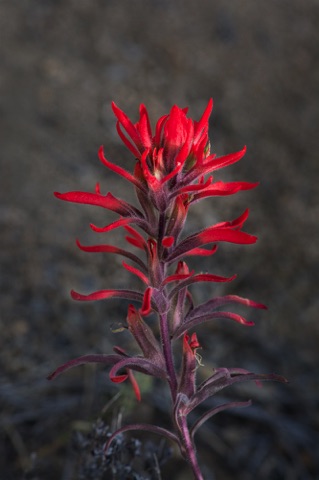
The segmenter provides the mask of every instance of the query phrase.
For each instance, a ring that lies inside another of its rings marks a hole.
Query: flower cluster
[[[132,173],[109,161],[104,155],[103,146],[99,150],[99,160],[110,170],[121,176],[133,185],[139,204],[139,208],[109,193],[103,196],[98,183],[93,193],[78,191],[63,193],[55,193],[56,197],[66,201],[99,206],[118,214],[118,218],[110,224],[100,227],[91,224],[93,231],[103,233],[122,227],[126,233],[125,239],[127,243],[141,251],[141,256],[116,246],[105,244],[86,246],[77,241],[78,246],[82,251],[114,253],[126,258],[122,267],[139,278],[144,286],[140,291],[127,289],[105,289],[86,295],[71,291],[72,298],[82,301],[98,300],[116,297],[125,298],[135,304],[129,304],[126,325],[140,348],[142,354],[131,356],[119,347],[114,347],[114,353],[105,355],[86,355],[70,361],[61,366],[50,375],[50,380],[68,369],[81,364],[93,362],[110,365],[110,379],[117,384],[130,379],[138,401],[141,393],[132,372],[138,371],[161,379],[168,382],[172,400],[174,433],[155,425],[138,424],[124,426],[113,434],[108,441],[107,447],[118,433],[135,429],[146,430],[164,435],[178,443],[182,453],[192,468],[196,479],[203,479],[196,457],[194,442],[194,434],[203,423],[218,412],[230,407],[247,405],[251,402],[234,402],[209,410],[190,427],[187,420],[188,414],[204,401],[221,390],[235,383],[250,380],[258,381],[269,380],[285,381],[276,374],[263,375],[236,368],[221,368],[213,370],[211,376],[198,385],[196,381],[199,342],[194,327],[218,318],[227,318],[248,326],[254,324],[240,315],[223,309],[227,304],[240,304],[254,308],[265,309],[265,305],[234,295],[228,295],[211,299],[199,305],[195,306],[189,287],[196,282],[231,282],[236,276],[226,277],[209,273],[196,273],[189,269],[185,259],[190,256],[211,256],[216,252],[218,243],[225,242],[248,245],[256,242],[256,237],[242,230],[248,215],[248,210],[234,220],[221,222],[185,237],[183,231],[189,208],[194,204],[208,197],[229,195],[256,187],[258,183],[214,181],[213,172],[239,161],[245,153],[245,148],[240,151],[219,157],[209,151],[208,122],[212,109],[211,99],[198,123],[188,117],[186,108],[172,107],[170,113],[160,117],[153,132],[145,105],[140,105],[139,120],[135,125],[113,102],[112,107],[117,120],[117,132],[125,145],[135,157],[135,167]],[[176,368],[172,347],[181,337],[181,367]],[[146,319],[150,314],[157,315],[160,337],[156,336]]]

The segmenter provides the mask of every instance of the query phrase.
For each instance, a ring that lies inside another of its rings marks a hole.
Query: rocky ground
[[[51,384],[45,376],[62,361],[87,352],[109,352],[113,344],[128,343],[126,335],[111,333],[111,324],[126,317],[126,305],[120,302],[77,304],[67,294],[72,287],[80,291],[127,285],[129,278],[117,258],[93,256],[78,251],[73,239],[96,242],[88,223],[104,224],[113,217],[93,208],[63,204],[54,199],[52,191],[91,190],[99,180],[102,188],[126,199],[133,198],[126,185],[104,169],[97,159],[96,152],[101,143],[110,159],[132,169],[132,160],[117,138],[110,103],[113,99],[134,119],[140,102],[146,103],[153,121],[173,105],[190,106],[191,117],[198,118],[211,95],[215,103],[211,124],[212,149],[221,155],[248,146],[248,152],[243,161],[220,173],[220,179],[262,181],[258,189],[221,200],[208,200],[190,214],[191,230],[219,221],[234,218],[249,205],[251,214],[247,229],[260,237],[258,245],[251,247],[222,246],[213,261],[196,264],[197,268],[223,274],[238,273],[238,280],[219,291],[248,296],[269,305],[268,313],[252,313],[257,325],[253,330],[225,322],[203,327],[198,333],[203,346],[204,366],[240,366],[258,371],[282,373],[291,381],[288,385],[268,385],[261,389],[250,386],[228,392],[230,398],[254,399],[254,407],[218,416],[198,434],[199,453],[208,479],[310,480],[319,478],[318,289],[318,195],[319,5],[316,0],[159,1],[155,0],[1,0],[0,5],[0,130],[1,134],[0,225],[1,296],[0,377],[0,479],[56,480],[89,479],[96,461],[90,453],[101,432],[101,425],[90,427],[100,416],[108,424],[139,418],[168,423],[162,386],[145,384],[142,404],[128,403],[125,387],[120,397],[102,369],[75,369]],[[186,479],[191,478],[175,451],[162,469],[162,478]],[[143,478],[132,475],[134,469],[146,478],[160,478],[157,468],[142,464],[113,478]],[[165,460],[168,452],[158,439],[143,438],[144,457],[155,447],[155,458]],[[199,302],[213,291],[200,288],[193,292]],[[112,242],[121,242],[120,233],[112,235]],[[105,478],[101,469],[94,479]],[[145,445],[151,439],[156,445]]]

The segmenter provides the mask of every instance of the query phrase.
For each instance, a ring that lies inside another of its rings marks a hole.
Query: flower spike
[[[214,102],[210,99],[200,119],[196,121],[189,116],[188,109],[173,105],[169,113],[161,117],[152,129],[148,112],[144,104],[140,104],[138,120],[133,122],[113,101],[112,107],[116,120],[116,129],[120,138],[133,156],[132,168],[128,170],[106,159],[102,145],[98,152],[99,159],[104,166],[131,184],[135,190],[137,206],[108,193],[103,195],[98,181],[93,192],[74,191],[63,193],[56,192],[55,196],[64,201],[101,207],[118,215],[111,223],[101,227],[90,225],[94,232],[105,234],[123,226],[125,233],[126,248],[106,243],[95,245],[82,245],[78,239],[76,244],[83,252],[100,253],[112,253],[124,257],[123,267],[142,281],[142,290],[120,289],[103,289],[86,294],[71,291],[72,298],[82,302],[119,298],[129,302],[126,323],[116,322],[121,326],[112,332],[125,330],[130,333],[140,353],[129,354],[120,346],[115,346],[111,355],[89,354],[69,361],[57,368],[48,378],[52,379],[71,368],[88,363],[102,363],[110,367],[109,376],[112,382],[119,384],[129,379],[137,401],[141,401],[141,392],[133,372],[152,376],[167,384],[171,396],[173,433],[160,427],[141,423],[121,427],[110,436],[105,447],[105,454],[110,455],[109,446],[117,435],[133,430],[141,430],[163,435],[178,444],[182,455],[188,463],[196,480],[204,480],[196,455],[194,437],[199,428],[216,414],[227,409],[250,406],[251,401],[219,404],[204,413],[190,426],[188,415],[210,397],[232,385],[246,381],[260,382],[269,381],[286,382],[284,378],[275,374],[259,374],[239,368],[217,368],[201,383],[197,383],[196,374],[203,361],[198,352],[200,345],[195,329],[210,321],[229,319],[243,326],[253,326],[253,321],[230,309],[227,305],[263,309],[267,307],[261,303],[231,294],[212,298],[200,304],[196,304],[189,289],[199,282],[231,282],[237,275],[224,276],[189,269],[185,259],[192,256],[209,257],[217,252],[217,245],[227,243],[250,245],[257,241],[257,237],[242,230],[249,214],[248,209],[232,221],[222,221],[190,234],[183,234],[189,211],[199,201],[213,201],[215,197],[224,197],[255,188],[259,183],[240,181],[224,182],[213,178],[213,172],[234,164],[244,156],[246,148],[221,156],[211,151],[209,136],[209,120]]]

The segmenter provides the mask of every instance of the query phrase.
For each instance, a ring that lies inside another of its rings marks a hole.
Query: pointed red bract
[[[196,365],[197,362],[196,357],[196,349],[200,347],[197,338],[196,333],[193,334],[191,338],[186,332],[183,338],[183,352],[182,367],[180,375],[180,379],[178,389],[179,393],[185,395],[190,398],[194,395],[196,386],[195,387]]]
[[[133,206],[122,200],[116,198],[110,192],[106,195],[102,195],[98,193],[92,193],[75,191],[62,194],[58,192],[54,193],[57,198],[70,202],[77,203],[93,205],[99,206],[110,210],[120,214],[124,216],[129,216],[134,215],[138,217],[142,217],[141,213]]]
[[[102,145],[99,149],[98,154],[100,161],[108,168],[119,175],[126,179],[137,187],[143,191],[145,191],[145,189],[140,181],[133,175],[121,167],[117,165],[112,163],[105,158],[104,153],[104,148]]]
[[[206,134],[207,134],[208,128],[208,121],[212,111],[213,107],[213,101],[214,100],[210,99],[202,116],[199,122],[195,122],[195,129],[194,142],[195,144],[199,142],[201,137]]]
[[[147,251],[147,244],[143,236],[139,234],[139,232],[132,227],[128,225],[124,226],[125,230],[131,235],[131,237],[125,236],[126,240],[133,245],[143,250]]]
[[[102,290],[94,292],[90,294],[84,295],[86,294],[81,294],[71,289],[71,296],[74,300],[81,301],[89,301],[102,300],[110,298],[124,298],[129,300],[133,300],[142,301],[144,296],[140,293],[133,290],[120,290],[111,289],[107,290]]]
[[[132,371],[129,369],[127,369],[127,375],[133,388],[133,390],[137,400],[140,401],[141,401],[141,394],[139,386]]]
[[[126,114],[119,108],[117,106],[114,101],[113,103],[112,101],[112,108],[114,113],[118,119],[119,123],[121,124],[133,141],[140,151],[141,148],[142,150],[142,144],[140,136],[136,128]]]
[[[151,299],[152,297],[152,288],[148,287],[145,291],[144,293],[142,305],[140,310],[140,314],[144,316],[148,316],[152,311]]]
[[[85,246],[80,243],[79,240],[76,240],[76,244],[81,250],[85,252],[96,253],[112,253],[124,256],[134,261],[135,262],[146,272],[147,268],[143,261],[138,257],[130,252],[120,248],[110,245],[95,245]]]
[[[136,268],[129,265],[124,262],[122,262],[123,267],[127,270],[135,275],[139,278],[148,286],[149,286],[149,280],[145,274],[144,274]]]

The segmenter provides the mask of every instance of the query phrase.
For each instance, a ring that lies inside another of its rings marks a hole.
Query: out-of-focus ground
[[[50,384],[45,375],[66,359],[89,352],[109,352],[113,344],[128,345],[128,335],[111,333],[110,324],[125,319],[127,305],[121,301],[79,304],[69,299],[70,288],[83,292],[128,285],[131,279],[116,257],[86,254],[77,250],[74,238],[90,243],[101,241],[89,230],[89,222],[103,225],[115,217],[93,208],[61,203],[53,198],[52,191],[92,190],[98,180],[103,191],[110,191],[125,199],[134,198],[125,183],[106,170],[97,160],[97,148],[104,143],[107,158],[133,169],[132,158],[117,138],[110,103],[113,99],[135,120],[140,101],[146,103],[153,121],[173,105],[190,106],[190,116],[198,119],[211,95],[215,103],[211,124],[212,149],[220,155],[249,146],[245,160],[217,174],[224,180],[262,181],[258,189],[222,199],[208,199],[190,213],[189,231],[220,221],[235,218],[249,205],[251,211],[246,230],[259,235],[259,243],[252,247],[221,246],[217,255],[194,266],[199,269],[227,275],[237,273],[239,278],[228,286],[193,289],[198,303],[216,292],[244,295],[269,305],[269,312],[247,312],[257,323],[253,329],[220,321],[198,330],[205,370],[215,366],[239,366],[261,372],[277,372],[288,377],[289,385],[267,384],[262,390],[252,385],[226,392],[227,398],[254,399],[253,408],[222,414],[209,422],[197,435],[199,454],[208,479],[237,479],[306,480],[319,478],[318,290],[319,218],[318,160],[319,88],[319,3],[315,0],[166,1],[128,0],[3,0],[0,4],[0,128],[1,142],[0,215],[1,303],[0,366],[0,478],[4,480],[29,479],[78,479],[79,456],[72,445],[72,430],[85,432],[113,397],[114,403],[106,409],[110,416],[118,414],[124,404],[123,423],[130,417],[167,424],[163,386],[153,390],[146,383],[142,404],[125,404],[126,392],[116,400],[117,387],[109,382],[105,369],[77,368]],[[163,470],[162,478],[189,479],[190,475],[176,453]],[[121,232],[114,232],[105,241],[121,243]]]

